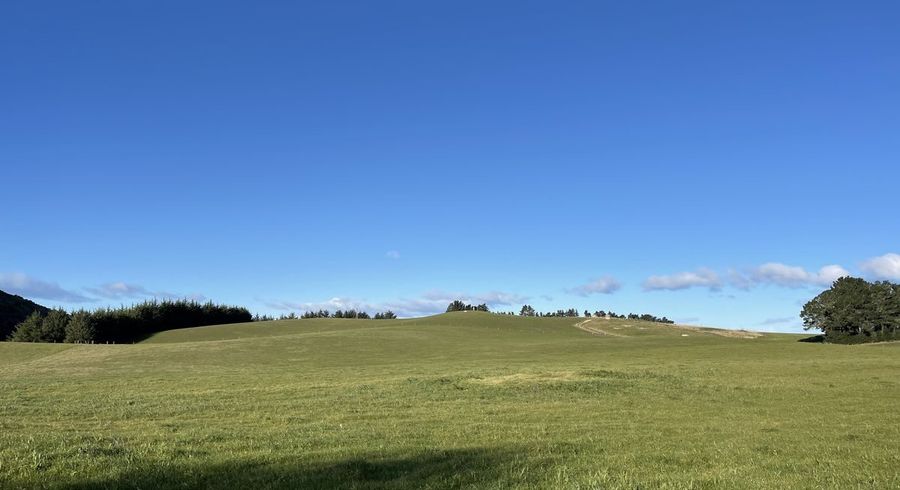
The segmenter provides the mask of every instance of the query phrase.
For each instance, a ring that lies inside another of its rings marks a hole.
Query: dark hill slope
[[[48,308],[16,295],[12,295],[0,290],[0,341],[6,340],[12,332],[16,325],[22,321],[34,311],[47,312]]]

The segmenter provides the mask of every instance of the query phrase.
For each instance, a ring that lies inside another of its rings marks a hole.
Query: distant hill
[[[35,311],[47,312],[48,308],[16,295],[12,295],[0,290],[0,341],[6,340],[13,330],[15,326]]]

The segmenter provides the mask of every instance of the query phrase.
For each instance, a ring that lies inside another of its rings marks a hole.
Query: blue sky
[[[245,305],[255,312],[275,314],[315,307],[391,308],[406,315],[429,314],[457,297],[515,311],[526,301],[541,310],[572,307],[656,313],[691,323],[772,330],[797,330],[800,306],[841,273],[900,281],[900,226],[897,218],[900,165],[900,7],[895,3],[678,2],[264,2],[5,2],[0,8],[0,169],[0,289],[68,308],[130,303],[149,297],[189,296]]]

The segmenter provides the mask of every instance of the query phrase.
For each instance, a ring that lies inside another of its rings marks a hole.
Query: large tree
[[[860,278],[843,277],[835,281],[830,289],[823,292],[804,305],[801,314],[805,329],[817,329],[823,332],[828,340],[847,342],[862,342],[894,339],[900,332],[900,286],[887,282],[870,283]]]

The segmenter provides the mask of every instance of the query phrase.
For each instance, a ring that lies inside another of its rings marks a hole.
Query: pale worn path
[[[575,327],[595,335],[603,335],[617,337],[624,337],[623,335],[609,332],[601,329],[598,327],[587,325],[598,319],[590,318],[575,324]]]

